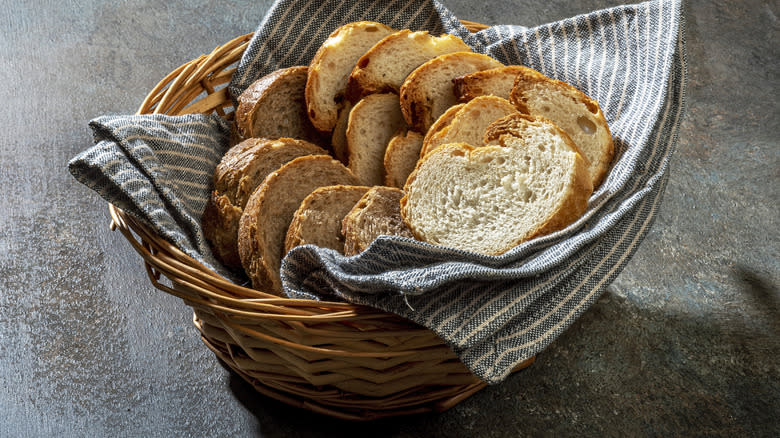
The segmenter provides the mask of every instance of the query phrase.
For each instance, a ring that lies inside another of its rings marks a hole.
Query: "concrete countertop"
[[[0,7],[3,37],[0,41],[0,95],[4,108],[0,113],[0,392],[0,436],[366,436],[484,436],[505,437],[551,435],[626,436],[647,435],[780,436],[780,266],[778,262],[780,186],[779,112],[780,52],[777,2],[752,0],[738,2],[691,0],[685,8],[689,80],[688,105],[660,214],[637,254],[596,304],[544,352],[529,369],[482,391],[447,412],[353,425],[292,408],[256,394],[250,386],[224,368],[200,340],[188,306],[151,286],[139,258],[121,234],[110,231],[107,204],[68,175],[66,161],[92,144],[87,122],[98,115],[133,113],[156,82],[179,65],[239,35],[253,31],[271,4],[267,1],[88,1],[60,3],[25,0]],[[533,26],[620,3],[613,0],[564,1],[494,0],[485,5],[463,0],[443,2],[460,17],[488,24],[510,23]]]

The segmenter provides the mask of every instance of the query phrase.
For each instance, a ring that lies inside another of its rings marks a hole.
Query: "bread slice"
[[[464,103],[469,101],[479,96],[492,95],[503,98],[508,100],[517,75],[522,72],[537,72],[527,67],[518,65],[509,65],[501,67],[475,72],[458,77],[453,80],[453,89],[457,102]]]
[[[393,235],[412,238],[413,236],[404,223],[400,215],[400,202],[403,192],[397,188],[377,186],[367,191],[358,202],[344,218],[342,226],[342,233],[345,238],[344,255],[349,256],[358,254],[366,249],[379,235]]]
[[[350,112],[346,134],[346,140],[348,155],[348,166],[362,184],[368,186],[381,185],[384,181],[384,157],[386,148],[390,139],[398,129],[405,125],[401,113],[397,94],[389,93],[368,95],[354,106]]]
[[[515,114],[499,120],[488,129],[492,138],[497,138],[501,144],[475,148],[463,143],[441,145],[422,159],[406,183],[401,204],[402,217],[416,238],[431,243],[494,256],[502,254],[524,241],[562,229],[580,217],[585,210],[592,188],[585,162],[565,133],[548,121],[519,114]]]
[[[475,147],[484,145],[483,138],[486,128],[494,121],[511,114],[518,113],[517,109],[507,100],[496,96],[481,96],[461,106],[460,110],[452,117],[451,122],[436,133],[428,137],[421,148],[421,156],[425,155],[440,145],[451,143],[465,143]]]
[[[370,187],[360,186],[337,185],[321,187],[315,190],[305,198],[296,211],[286,235],[284,253],[297,246],[307,244],[312,244],[320,247],[333,249],[343,254],[344,246],[344,237],[342,233],[342,221],[364,194],[368,191]]]
[[[254,288],[271,293],[282,294],[282,288],[279,271],[285,245],[285,238],[294,214],[304,199],[318,187],[334,185],[357,185],[357,180],[353,174],[338,161],[327,155],[311,155],[294,159],[269,175],[250,197],[239,222],[238,243],[239,255],[243,266]]]
[[[272,139],[264,139],[250,138],[229,149],[217,166],[213,179],[214,187],[202,217],[202,226],[205,237],[210,243],[216,257],[226,266],[232,268],[242,268],[238,253],[237,238],[239,221],[249,197],[268,175],[286,163],[300,156],[309,155],[326,154],[323,149],[307,141],[288,138]]]
[[[447,34],[435,37],[424,31],[411,32],[408,28],[389,35],[381,40],[370,49],[358,60],[349,77],[346,92],[346,96],[351,102],[355,103],[368,94],[390,92],[398,93],[403,82],[414,69],[433,58],[447,53],[471,51],[468,45],[455,36]]]
[[[582,151],[589,162],[589,171],[594,188],[598,187],[604,179],[613,159],[614,151],[613,139],[607,123],[598,103],[570,84],[547,77],[536,71],[530,70],[518,73],[509,99],[521,112],[549,119],[566,132]]]
[[[369,21],[360,21],[346,24],[335,30],[323,43],[314,56],[309,66],[308,77],[305,88],[305,97],[308,117],[314,127],[322,132],[330,133],[336,124],[338,116],[338,111],[343,100],[348,78],[358,59],[376,43],[396,30],[383,24]]]
[[[417,67],[405,80],[400,89],[400,101],[402,112],[407,123],[415,130],[419,132],[426,132],[437,118],[443,114],[447,109],[456,104],[456,100],[453,90],[453,79],[469,73],[503,66],[503,64],[489,56],[468,51],[451,53],[438,56]]]
[[[304,66],[295,66],[275,71],[252,83],[237,99],[238,103],[235,114],[235,121],[238,135],[240,139],[254,138],[274,138],[287,137],[307,140],[316,144],[325,145],[321,136],[311,124],[307,115],[304,91],[307,79],[308,68]]]
[[[420,156],[420,150],[422,146],[423,136],[419,133],[409,130],[405,132],[402,128],[392,137],[388,144],[384,157],[385,179],[385,185],[399,188],[403,187],[406,180],[415,167]]]

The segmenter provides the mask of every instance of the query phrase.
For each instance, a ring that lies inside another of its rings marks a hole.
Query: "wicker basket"
[[[431,331],[399,317],[369,308],[346,303],[288,299],[233,284],[182,252],[117,207],[109,205],[113,228],[120,230],[144,260],[147,273],[154,286],[182,299],[194,309],[194,323],[201,333],[203,341],[217,356],[261,393],[288,404],[342,419],[367,420],[399,415],[447,410],[487,385],[470,373],[449,347]],[[216,114],[232,119],[232,103],[225,87],[250,39],[250,34],[235,39],[206,55],[184,64],[165,77],[149,94],[139,110],[139,114],[163,113],[173,115],[192,113]],[[476,23],[464,22],[472,32],[485,27]],[[160,282],[162,275],[170,279],[170,286]],[[532,359],[515,368],[520,369],[532,364]]]

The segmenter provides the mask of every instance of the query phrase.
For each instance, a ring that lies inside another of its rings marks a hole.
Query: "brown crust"
[[[520,73],[530,71],[536,71],[527,67],[519,65],[510,65],[502,67],[480,71],[458,77],[453,80],[453,91],[458,103],[464,103],[480,96],[492,94],[509,100],[511,89],[513,88],[516,76]],[[490,85],[496,84],[494,82],[505,82],[505,92],[496,93],[486,89]]]
[[[282,291],[279,269],[284,247],[284,240],[293,216],[303,199],[318,187],[343,184],[348,185],[357,185],[357,180],[351,172],[338,161],[327,155],[310,155],[297,158],[289,162],[267,177],[249,199],[239,222],[238,241],[239,256],[245,271],[252,282],[253,288],[280,295]]]
[[[606,142],[597,163],[593,163],[583,152],[582,156],[588,163],[593,186],[597,187],[603,182],[610,167],[614,156],[614,142],[606,119],[597,101],[591,98],[575,87],[568,83],[548,77],[533,69],[527,68],[517,74],[510,96],[510,101],[517,107],[519,111],[528,114],[533,114],[527,103],[527,99],[523,94],[532,84],[543,82],[556,89],[576,102],[583,103],[592,115],[595,122],[604,130]],[[593,169],[594,164],[599,167]]]
[[[259,79],[250,85],[237,99],[238,104],[235,113],[235,120],[236,128],[239,139],[258,137],[272,138],[287,137],[303,139],[318,144],[327,144],[317,130],[311,124],[306,114],[306,107],[304,90],[308,74],[308,66],[295,66],[277,70]],[[255,130],[255,119],[262,113],[265,117],[269,114],[280,115],[291,110],[296,113],[295,120],[301,122],[300,130],[287,127],[283,128],[272,126],[261,132]],[[286,104],[293,108],[279,108],[272,103],[274,93],[284,89],[292,83],[300,89],[300,96],[292,101],[286,99]]]
[[[423,145],[421,149],[421,157],[426,149],[426,146],[434,135],[447,127],[452,121],[465,104],[457,104],[452,106],[433,123],[426,133],[423,139]]]
[[[212,191],[201,219],[204,236],[209,241],[212,251],[217,259],[221,261],[225,266],[235,270],[242,267],[238,253],[236,238],[238,230],[238,224],[243,210],[233,206],[227,196],[219,195],[217,191]]]

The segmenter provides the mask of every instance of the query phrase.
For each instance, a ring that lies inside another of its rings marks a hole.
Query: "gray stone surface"
[[[2,3],[0,50],[0,127],[0,436],[379,436],[485,436],[504,437],[550,435],[630,436],[642,435],[780,436],[780,306],[778,248],[780,167],[778,89],[780,63],[777,2],[691,0],[686,6],[689,80],[688,107],[659,218],[635,257],[596,305],[544,352],[531,368],[481,392],[447,412],[366,424],[350,424],[295,410],[261,396],[221,366],[200,341],[187,306],[150,286],[139,258],[120,234],[110,231],[106,204],[66,173],[66,160],[92,143],[86,122],[97,115],[134,112],[147,92],[169,71],[235,36],[252,31],[270,5],[270,1],[86,1],[57,3],[26,0]],[[445,2],[458,16],[486,23],[539,24],[619,3],[611,0],[566,1],[496,0],[484,3],[450,0]]]

